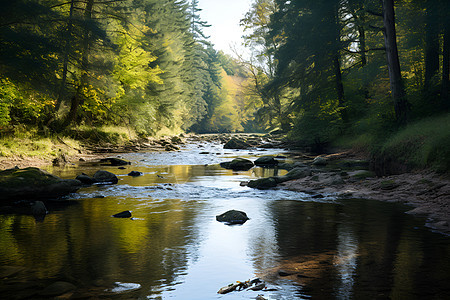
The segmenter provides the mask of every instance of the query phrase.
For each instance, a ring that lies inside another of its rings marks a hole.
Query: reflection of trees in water
[[[349,299],[365,299],[373,297],[414,298],[418,295],[426,296],[430,289],[442,293],[449,290],[443,282],[450,279],[450,256],[441,252],[450,250],[449,241],[443,242],[445,251],[441,247],[425,246],[432,233],[423,230],[423,235],[417,234],[414,229],[418,221],[405,214],[399,206],[374,201],[356,200],[345,200],[344,205],[289,201],[273,201],[270,207],[276,230],[276,241],[278,249],[279,261],[275,267],[261,270],[261,275],[272,280],[280,280],[279,271],[283,271],[286,278],[301,284],[300,293],[314,297]],[[427,281],[427,288],[424,287],[423,281]]]
[[[180,200],[167,200],[161,205],[155,206],[143,204],[141,208],[135,203],[126,203],[133,200],[109,197],[102,199],[87,199],[80,201],[80,205],[72,206],[61,212],[49,214],[43,223],[35,223],[33,216],[0,216],[1,237],[0,242],[1,265],[21,265],[29,269],[27,280],[44,279],[73,281],[85,287],[97,285],[108,286],[115,282],[136,282],[142,285],[144,293],[154,286],[171,283],[182,270],[186,268],[187,256],[193,256],[195,249],[188,249],[184,246],[192,243],[198,233],[193,231],[194,210],[185,208],[186,203]],[[120,203],[134,207],[133,216],[139,216],[136,220],[111,218],[112,213],[119,211]]]

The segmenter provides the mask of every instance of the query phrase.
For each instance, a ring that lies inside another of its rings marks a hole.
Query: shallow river
[[[3,279],[0,288],[1,298],[40,298],[35,292],[56,281],[70,282],[78,286],[74,296],[122,299],[255,299],[258,294],[267,299],[450,299],[450,238],[423,227],[424,220],[404,213],[409,207],[375,201],[335,198],[331,195],[318,199],[306,194],[280,190],[259,191],[240,186],[240,182],[254,178],[273,175],[273,170],[258,168],[237,172],[223,169],[217,164],[238,156],[253,159],[260,155],[283,154],[280,150],[256,151],[224,150],[220,144],[193,145],[176,152],[123,154],[123,158],[133,163],[124,170],[109,166],[101,167],[118,175],[119,184],[85,188],[72,197],[72,205],[54,206],[43,222],[36,222],[32,216],[16,215],[0,215],[0,267],[24,267],[19,274]],[[223,295],[216,293],[220,288],[236,281],[244,281],[257,276],[265,280],[270,291],[237,291]],[[231,209],[244,210],[251,219],[244,224],[229,226],[215,221],[215,216]],[[92,175],[100,166],[84,165],[48,170],[64,178],[73,178],[82,172]],[[132,211],[133,219],[118,219],[110,216],[125,210]],[[126,176],[132,170],[143,172],[141,177]]]

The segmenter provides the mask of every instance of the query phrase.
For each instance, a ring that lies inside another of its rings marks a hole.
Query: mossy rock
[[[250,180],[247,186],[251,188],[262,189],[268,189],[276,187],[278,183],[275,177],[271,177],[267,178],[262,178],[255,180]]]
[[[376,174],[374,172],[363,170],[357,170],[359,171],[355,171],[351,173],[350,172],[351,177],[355,179],[363,179],[376,177]]]
[[[385,180],[380,183],[380,188],[384,190],[392,190],[400,186],[401,185],[397,183],[393,180]]]
[[[0,201],[13,201],[19,199],[25,199],[29,200],[58,198],[77,191],[83,185],[79,180],[71,179],[62,179],[38,168],[30,167],[22,169],[17,168],[5,170],[0,172]]]

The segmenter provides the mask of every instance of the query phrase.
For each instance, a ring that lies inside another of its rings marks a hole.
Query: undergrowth
[[[442,116],[425,119],[410,125],[387,139],[381,148],[381,155],[389,156],[413,168],[430,168],[441,171],[448,171],[450,168],[450,113]]]
[[[388,161],[400,163],[410,169],[422,169],[429,168],[437,171],[446,172],[450,169],[450,113],[436,117],[432,117],[410,124],[405,128],[393,133],[372,132],[356,134],[352,136],[344,136],[339,138],[334,141],[333,146],[340,148],[351,148],[358,151],[363,151],[371,155],[375,161],[384,162]]]

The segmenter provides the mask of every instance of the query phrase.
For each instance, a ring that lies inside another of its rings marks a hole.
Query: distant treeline
[[[280,130],[300,143],[320,148],[343,136],[370,135],[375,138],[390,135],[409,123],[449,112],[450,1],[442,0],[382,0],[254,0],[250,9],[241,20],[245,33],[245,44],[251,52],[250,57],[231,57],[215,50],[202,31],[207,25],[199,16],[198,0],[15,0],[0,3],[0,130],[5,132],[18,125],[33,126],[45,132],[59,132],[71,126],[123,125],[143,135],[155,134],[162,130],[206,132],[264,131]]]
[[[0,3],[0,129],[4,132],[12,132],[11,128],[25,126],[38,128],[43,132],[60,132],[69,127],[81,124],[91,126],[114,125],[128,126],[143,135],[152,135],[164,129],[176,132],[191,130],[207,132],[214,131],[243,131],[245,127],[252,126],[252,112],[243,113],[243,105],[236,102],[237,86],[247,74],[231,57],[215,50],[202,31],[208,25],[199,18],[198,1],[174,0],[13,0]]]

